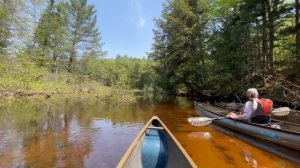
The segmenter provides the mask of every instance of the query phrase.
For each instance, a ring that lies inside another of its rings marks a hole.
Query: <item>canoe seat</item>
[[[142,159],[141,160],[143,168],[165,168],[167,164],[168,158],[168,151],[166,139],[164,133],[163,135],[163,130],[157,129],[148,129],[145,134],[145,137],[142,145],[142,149],[141,151],[142,155]]]

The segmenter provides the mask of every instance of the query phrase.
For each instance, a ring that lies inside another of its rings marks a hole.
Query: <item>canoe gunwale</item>
[[[138,134],[134,140],[130,145],[129,147],[119,162],[116,168],[123,168],[123,166],[124,166],[131,155],[133,153],[134,149],[137,145],[141,139],[143,135],[148,128],[152,122],[153,119],[149,120]]]
[[[273,128],[265,125],[254,123],[253,123],[246,121],[240,120],[236,120],[228,118],[228,119],[233,121],[242,123],[255,126],[263,128],[271,129],[272,130],[281,132],[288,133],[300,136],[300,132],[294,131],[293,130],[281,129]],[[194,101],[194,104],[196,104],[196,106],[205,110],[211,113],[220,117],[225,117],[225,115],[215,112],[204,107],[198,102]],[[280,122],[284,124],[288,124],[296,126],[299,126],[300,128],[300,124],[293,123],[277,120],[271,119],[271,121]],[[230,112],[229,110],[225,109],[223,110],[226,111]],[[214,107],[216,106],[208,105]],[[209,104],[204,104],[207,105]],[[219,108],[222,109],[224,108]]]
[[[220,124],[223,126],[231,129],[257,138],[264,139],[271,142],[299,151],[300,151],[300,134],[298,125],[294,126],[297,131],[293,131],[288,129],[284,129],[274,128],[267,126],[254,123],[251,123],[247,121],[236,120],[228,118],[228,119],[221,120],[217,120],[215,124]],[[219,109],[223,109],[221,108],[212,109],[208,106],[214,107],[216,106],[209,105],[199,102],[194,102],[195,107],[198,114],[202,114],[206,116],[214,118],[215,117],[217,117],[224,116],[224,114],[219,114],[221,113],[215,112]],[[289,128],[288,124],[287,123],[284,127]]]
[[[121,159],[116,167],[117,168],[123,168],[126,163],[130,157],[132,153],[133,153],[135,148],[143,137],[145,133],[146,133],[148,129],[154,129],[158,130],[165,131],[168,135],[174,142],[180,150],[185,157],[187,161],[190,165],[191,167],[196,168],[198,167],[191,158],[186,151],[181,145],[175,137],[171,132],[157,116],[153,116],[145,125],[138,134],[129,147]],[[153,127],[156,127],[151,125],[154,120],[157,120],[161,126],[155,128]]]

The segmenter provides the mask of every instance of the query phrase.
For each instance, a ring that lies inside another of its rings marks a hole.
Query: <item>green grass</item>
[[[26,95],[50,95],[50,97],[56,96],[79,97],[94,97],[100,99],[111,99],[129,101],[133,101],[138,97],[134,95],[135,90],[127,90],[123,88],[110,87],[104,86],[100,83],[93,80],[86,75],[81,75],[74,73],[63,73],[63,72],[56,74],[49,72],[49,68],[38,66],[27,58],[23,56],[14,58],[2,57],[2,61],[0,65],[0,95],[5,96],[10,96],[23,97]],[[19,96],[21,93],[23,96]]]
[[[33,93],[37,95],[42,94],[48,94],[52,96],[56,96],[77,97],[95,97],[101,99],[110,99],[131,101],[135,100],[134,91],[128,90],[118,89],[111,87],[104,86],[92,80],[85,76],[78,76],[70,74],[64,73],[57,74],[53,74],[41,71],[40,70],[38,74],[35,70],[36,75],[32,75],[32,71],[27,73],[23,72],[2,74],[0,82],[0,92],[12,92]]]

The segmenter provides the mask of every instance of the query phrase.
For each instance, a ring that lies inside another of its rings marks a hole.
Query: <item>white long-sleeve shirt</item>
[[[245,112],[241,115],[236,115],[238,116],[234,119],[243,120],[249,120],[251,117],[253,112],[255,112],[255,109],[256,111],[258,105],[257,101],[253,100],[254,101],[247,101],[243,107],[243,112]]]

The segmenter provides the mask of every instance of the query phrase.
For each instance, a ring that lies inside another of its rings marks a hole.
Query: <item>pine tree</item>
[[[88,5],[86,0],[70,0],[70,3],[68,3],[69,10],[69,18],[68,16],[69,24],[69,31],[70,29],[69,35],[70,39],[69,40],[69,67],[68,71],[71,72],[74,70],[77,62],[77,59],[85,54],[89,55],[93,55],[97,57],[103,54],[101,50],[102,43],[100,43],[101,38],[100,33],[96,25],[96,10],[94,5]]]
[[[194,0],[187,1],[185,0],[176,0],[172,1],[168,1],[163,10],[161,19],[157,19],[156,22],[157,30],[154,31],[154,39],[155,41],[153,45],[152,51],[149,55],[153,59],[159,62],[156,70],[160,78],[158,82],[160,86],[170,91],[174,91],[180,89],[186,89],[191,91],[199,89],[199,85],[203,84],[205,76],[204,66],[205,62],[204,59],[205,55],[203,42],[205,41],[204,31],[205,25],[205,21],[202,15],[200,15],[202,11],[200,1]]]
[[[64,47],[66,43],[65,39],[66,39],[67,32],[66,28],[67,24],[67,20],[66,15],[64,12],[66,9],[66,5],[63,3],[55,4],[55,0],[51,0],[48,5],[46,9],[42,15],[35,31],[34,41],[37,43],[37,48],[35,49],[38,53],[36,55],[34,59],[38,62],[39,65],[43,66],[47,66],[48,62],[50,62],[52,72],[57,72],[59,69],[59,60],[62,60],[65,54],[65,49]]]
[[[295,13],[296,13],[295,17],[296,37],[296,59],[299,65],[300,61],[300,0],[295,0]]]
[[[6,50],[8,44],[8,40],[10,36],[9,25],[9,15],[8,11],[4,8],[2,4],[0,4],[0,54],[4,54]]]

